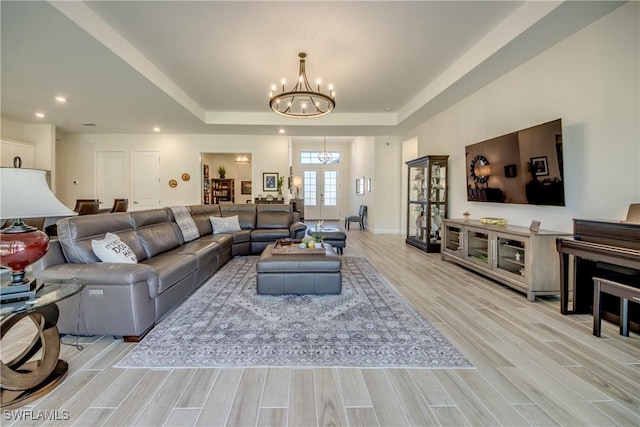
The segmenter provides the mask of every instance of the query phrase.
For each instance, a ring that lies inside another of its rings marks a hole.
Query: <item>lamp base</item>
[[[15,285],[20,285],[29,282],[25,276],[25,271],[27,266],[37,261],[45,255],[49,246],[49,237],[43,232],[33,227],[26,225],[22,220],[17,219],[13,225],[0,231],[0,266],[11,269],[11,283]]]

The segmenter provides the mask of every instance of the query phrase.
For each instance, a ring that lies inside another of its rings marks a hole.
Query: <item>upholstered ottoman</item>
[[[307,254],[272,254],[274,245],[270,244],[265,248],[256,264],[257,278],[257,293],[273,295],[288,294],[341,294],[342,287],[341,260],[331,246],[327,245],[326,250],[320,253],[311,251]]]
[[[326,226],[322,230],[323,241],[327,243],[333,247],[339,254],[343,254],[343,251],[346,246],[346,234],[340,229],[336,227]],[[307,227],[307,235],[314,236],[316,231],[315,227]]]

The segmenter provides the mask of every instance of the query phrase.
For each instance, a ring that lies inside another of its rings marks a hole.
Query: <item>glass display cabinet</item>
[[[448,156],[442,155],[432,156],[430,155],[406,162],[408,170],[407,234],[405,242],[428,252],[439,252],[441,243],[441,228],[443,219],[447,218],[448,208]]]

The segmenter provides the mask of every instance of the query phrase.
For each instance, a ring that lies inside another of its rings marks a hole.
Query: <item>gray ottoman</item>
[[[322,232],[324,242],[332,246],[339,254],[343,254],[343,251],[346,246],[346,235],[343,231],[338,228],[328,226],[330,227],[323,227]],[[307,235],[313,236],[316,230],[315,227],[307,227]]]
[[[274,244],[270,244],[265,248],[256,264],[257,278],[257,293],[273,295],[288,294],[340,294],[342,286],[341,260],[333,249],[328,244],[324,253],[295,254],[272,254]]]

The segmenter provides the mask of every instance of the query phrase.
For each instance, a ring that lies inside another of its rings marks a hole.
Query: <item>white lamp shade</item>
[[[302,180],[300,176],[294,176],[293,179],[292,185],[296,187],[300,187],[302,184]]]
[[[59,201],[51,191],[46,180],[46,171],[34,169],[10,168],[2,167],[0,171],[0,219],[18,219],[42,217],[64,217],[78,214],[71,210]]]

